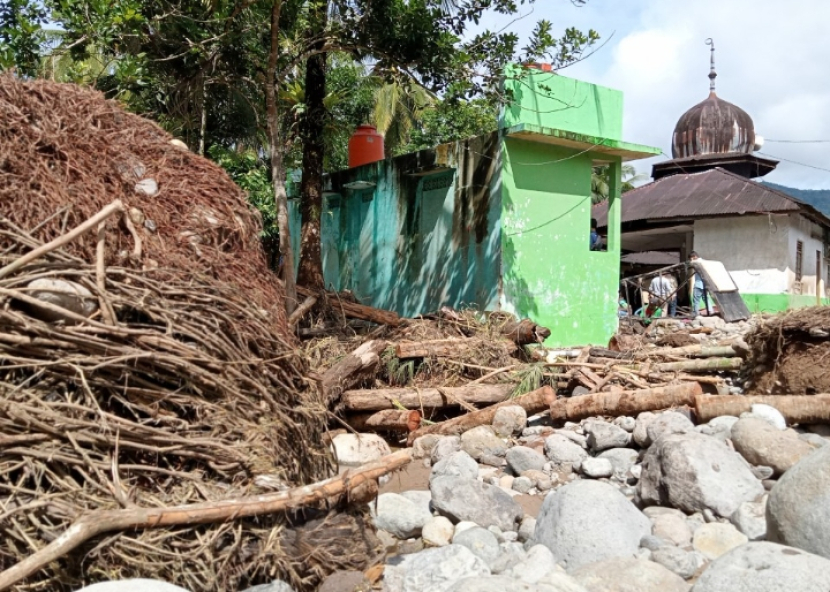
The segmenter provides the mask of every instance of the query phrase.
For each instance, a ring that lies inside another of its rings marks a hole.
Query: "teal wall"
[[[591,208],[590,189],[592,155],[561,147],[508,138],[504,142],[503,177],[502,253],[503,279],[502,308],[522,317],[528,317],[551,330],[552,334],[545,344],[551,346],[567,346],[589,344],[606,344],[617,329],[617,302],[619,270],[619,233],[617,229],[608,237],[608,252],[589,251],[590,213]],[[619,220],[619,199],[613,199],[612,218]],[[617,195],[618,187],[613,187],[612,194]]]
[[[507,76],[504,83],[505,91],[513,97],[503,110],[500,124],[503,129],[523,124],[562,130],[578,134],[618,141],[622,141],[623,92],[599,86],[553,73],[513,66],[507,69]]]
[[[500,169],[498,133],[383,161],[334,174],[329,177],[330,187],[325,196],[321,233],[325,281],[334,290],[349,289],[362,302],[410,316],[436,310],[445,305],[457,308],[472,307],[494,310],[498,305],[501,195],[497,186]],[[367,189],[350,189],[344,186],[362,179],[376,185]],[[296,207],[292,206],[292,238],[298,236],[299,220]]]

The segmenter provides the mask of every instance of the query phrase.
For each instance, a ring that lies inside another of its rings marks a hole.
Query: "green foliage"
[[[278,235],[276,220],[276,211],[268,164],[252,149],[232,150],[219,145],[209,147],[209,157],[222,166],[237,185],[247,192],[250,203],[260,212],[263,224],[263,240],[275,239]]]
[[[402,386],[406,386],[413,380],[415,372],[415,364],[414,360],[403,361],[397,357],[394,347],[389,347],[381,354],[381,358],[385,365],[387,377],[391,385]]]
[[[545,380],[545,366],[541,363],[527,365],[517,372],[516,376],[519,380],[519,382],[511,394],[511,398],[517,397],[537,389],[541,387]]]
[[[19,75],[34,76],[37,72],[40,61],[40,47],[44,40],[44,35],[42,27],[46,20],[47,12],[40,3],[29,0],[1,0],[0,5],[0,71],[15,67]]]
[[[441,101],[433,107],[424,110],[418,123],[412,131],[409,142],[396,151],[400,154],[430,148],[438,145],[492,132],[497,129],[497,118],[494,106],[489,102],[483,99],[468,101],[462,99]]]
[[[592,203],[596,204],[607,200],[609,196],[610,180],[610,174],[611,168],[607,166],[593,168],[591,183]],[[644,179],[646,175],[637,174],[636,170],[632,165],[624,164],[621,169],[621,194],[636,188],[634,183]]]

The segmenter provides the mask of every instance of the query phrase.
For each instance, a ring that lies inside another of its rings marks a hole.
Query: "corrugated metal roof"
[[[680,258],[679,253],[675,252],[657,251],[645,251],[639,252],[629,253],[621,256],[621,262],[626,263],[644,265],[662,265],[666,266],[680,263]]]
[[[782,213],[807,210],[821,217],[827,225],[830,221],[813,208],[788,195],[720,168],[714,168],[703,172],[668,176],[625,193],[622,198],[622,223],[649,220],[771,213]],[[601,228],[607,225],[607,204],[597,204],[591,212]]]

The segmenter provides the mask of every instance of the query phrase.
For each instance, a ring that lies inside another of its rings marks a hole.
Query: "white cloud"
[[[631,0],[590,0],[586,8],[576,9],[566,0],[536,0],[534,14],[516,25],[519,34],[526,34],[536,19],[547,18],[559,26],[595,27],[606,39],[611,32],[616,33],[601,52],[567,70],[564,74],[622,90],[625,94],[624,140],[658,146],[670,155],[671,136],[676,121],[687,109],[708,96],[709,51],[704,42],[710,36],[716,41],[717,94],[747,111],[754,120],[757,132],[769,140],[830,140],[830,78],[826,73],[830,58],[830,37],[824,32],[830,16],[830,4],[820,0],[694,0]],[[796,144],[768,142],[762,152],[830,170],[830,159],[826,155],[829,144]],[[804,188],[830,188],[830,173],[783,162],[766,179],[779,183]],[[645,161],[637,168],[650,173],[650,162]]]

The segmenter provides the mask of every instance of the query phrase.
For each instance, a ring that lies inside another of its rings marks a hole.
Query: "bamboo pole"
[[[412,460],[410,450],[401,450],[376,461],[348,471],[339,476],[284,492],[244,497],[235,499],[158,508],[132,508],[117,510],[102,510],[94,511],[80,518],[55,540],[5,571],[0,572],[0,590],[5,590],[76,548],[88,540],[105,532],[223,522],[236,519],[275,513],[298,508],[339,497],[406,465]]]

